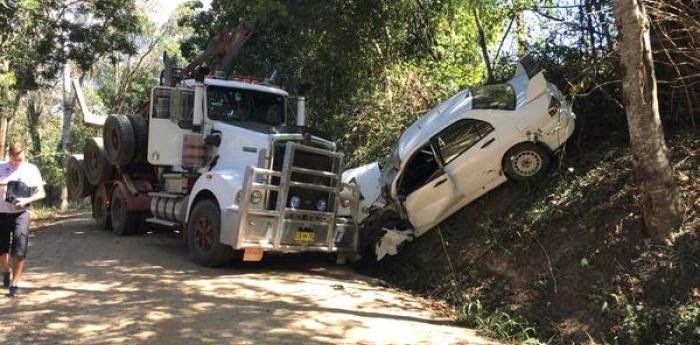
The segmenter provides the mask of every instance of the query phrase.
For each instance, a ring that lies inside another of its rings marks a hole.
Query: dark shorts
[[[12,250],[11,256],[25,258],[27,253],[29,233],[30,215],[29,210],[17,213],[0,213],[0,254],[6,254],[10,252],[10,246]]]

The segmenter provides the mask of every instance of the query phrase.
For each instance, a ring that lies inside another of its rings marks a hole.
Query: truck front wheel
[[[190,259],[197,264],[208,267],[218,267],[232,261],[234,252],[231,247],[220,242],[221,224],[221,220],[220,211],[215,201],[208,199],[200,201],[196,204],[191,214],[187,223],[187,240]]]

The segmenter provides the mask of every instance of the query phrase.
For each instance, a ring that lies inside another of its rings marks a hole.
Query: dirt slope
[[[28,294],[19,299],[0,296],[0,344],[352,344],[492,344],[469,330],[455,326],[442,308],[434,303],[379,286],[370,279],[355,274],[346,267],[340,267],[316,257],[284,256],[258,263],[220,269],[206,269],[191,264],[186,257],[186,248],[176,236],[162,233],[123,238],[98,230],[84,214],[35,227],[32,236],[25,286]]]
[[[672,246],[654,243],[644,235],[642,213],[640,205],[640,182],[633,172],[633,164],[629,150],[624,143],[600,143],[594,148],[567,159],[544,180],[529,184],[507,183],[471,204],[413,243],[408,244],[399,255],[389,258],[375,267],[368,273],[387,280],[390,284],[449,301],[454,305],[465,323],[483,328],[493,336],[519,343],[532,336],[547,344],[657,344],[700,344],[700,182],[700,140],[693,133],[669,138],[669,155],[686,209],[685,221]]]

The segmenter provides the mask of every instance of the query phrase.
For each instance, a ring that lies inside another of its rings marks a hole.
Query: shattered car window
[[[399,191],[405,195],[408,195],[415,191],[438,176],[436,174],[440,169],[440,168],[434,154],[430,143],[429,143],[418,151],[408,162],[405,167],[403,175],[399,184]]]
[[[478,86],[471,89],[472,101],[472,105],[473,109],[485,109],[508,110],[516,110],[516,93],[510,84],[497,84],[495,85],[488,85]]]
[[[453,124],[441,132],[436,138],[440,152],[445,165],[449,164],[452,161],[458,156],[470,148],[480,140],[484,136],[493,131],[493,127],[489,124],[485,122],[477,120],[462,120]]]

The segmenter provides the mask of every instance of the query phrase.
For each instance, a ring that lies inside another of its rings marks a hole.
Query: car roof
[[[440,103],[423,115],[416,121],[406,129],[400,138],[398,144],[399,156],[401,160],[405,160],[410,153],[423,146],[435,134],[450,124],[457,118],[469,118],[467,112],[473,110],[475,115],[483,113],[482,109],[472,109],[472,98],[468,89],[464,89],[448,99]],[[527,101],[527,88],[530,80],[526,73],[519,71],[514,78],[510,79],[507,83],[512,87],[516,95],[516,110],[524,105]]]

